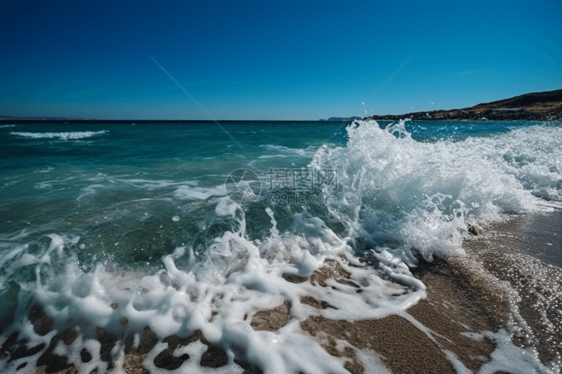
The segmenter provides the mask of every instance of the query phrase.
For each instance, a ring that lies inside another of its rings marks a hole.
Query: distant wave
[[[37,139],[44,138],[58,138],[62,140],[73,140],[87,138],[108,133],[107,129],[100,131],[68,132],[55,133],[51,132],[43,133],[14,132],[10,132],[11,135],[21,136],[24,137]]]
[[[0,128],[7,128],[14,127],[17,125],[13,124],[8,124],[6,125],[0,125]]]

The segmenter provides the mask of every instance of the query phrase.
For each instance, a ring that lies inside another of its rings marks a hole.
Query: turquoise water
[[[208,216],[216,203],[211,197],[224,195],[224,182],[229,173],[238,168],[249,167],[264,175],[270,167],[291,168],[306,167],[316,150],[340,125],[312,122],[266,122],[224,123],[225,127],[243,148],[235,143],[213,122],[192,122],[188,123],[90,124],[19,124],[15,127],[0,128],[0,234],[10,236],[25,231],[31,247],[39,246],[51,232],[80,236],[84,249],[77,251],[81,261],[87,268],[109,256],[118,264],[143,267],[160,261],[160,257],[183,243],[191,244],[203,251],[207,243],[231,224]],[[344,144],[344,127],[329,144]],[[143,251],[131,257],[130,251],[144,245]],[[65,138],[66,133],[79,134],[77,139]],[[46,132],[55,133],[56,137],[44,138]],[[177,223],[171,219],[176,216],[181,218]],[[205,204],[209,197],[214,203]]]
[[[190,245],[200,254],[220,233],[238,226],[232,218],[214,217],[215,196],[224,196],[224,182],[229,173],[240,168],[249,168],[257,172],[265,188],[268,170],[272,168],[306,168],[324,144],[331,149],[346,146],[348,135],[340,123],[320,122],[224,122],[224,126],[239,145],[212,122],[160,123],[109,123],[27,123],[0,127],[0,233],[4,239],[24,234],[31,254],[40,251],[50,240],[47,235],[54,233],[81,239],[70,246],[76,253],[84,269],[91,269],[96,263],[108,261],[119,266],[143,267],[150,266],[161,267],[161,255],[172,253],[177,246]],[[517,122],[407,122],[405,128],[417,142],[462,141],[470,137],[488,137],[530,127],[535,123]],[[250,239],[263,239],[269,228],[264,222],[266,202],[262,201],[246,207]],[[283,230],[291,227],[294,214],[304,210],[303,205],[274,206],[280,213],[279,225]],[[336,233],[343,233],[344,227],[322,207],[313,206]],[[550,127],[560,126],[555,124],[545,124]]]

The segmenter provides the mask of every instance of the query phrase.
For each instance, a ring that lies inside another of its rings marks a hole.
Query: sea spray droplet
[[[181,219],[180,218],[179,216],[175,216],[171,219],[175,222],[177,222]]]

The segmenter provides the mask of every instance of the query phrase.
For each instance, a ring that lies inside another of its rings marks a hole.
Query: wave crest
[[[357,248],[392,247],[406,259],[410,249],[420,252],[429,260],[435,255],[444,255],[462,251],[461,245],[468,223],[486,223],[497,220],[505,213],[526,213],[552,209],[554,204],[543,199],[557,200],[561,197],[562,175],[562,129],[539,126],[516,130],[492,137],[472,137],[462,141],[446,140],[423,142],[414,140],[406,130],[404,121],[382,128],[374,121],[359,121],[347,128],[349,139],[347,147],[324,148],[315,155],[311,165],[319,169],[337,169],[339,181],[338,201],[330,206],[330,211],[348,228],[350,237],[362,238],[362,244],[357,244]]]
[[[73,132],[61,132],[57,133],[51,132],[42,133],[20,132],[10,132],[11,135],[19,136],[28,138],[39,139],[52,139],[57,138],[61,140],[74,140],[88,138],[99,135],[103,135],[108,133],[108,130],[103,130],[99,131],[95,131]]]

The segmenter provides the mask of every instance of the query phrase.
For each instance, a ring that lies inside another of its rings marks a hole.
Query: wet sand
[[[513,343],[520,347],[534,347],[542,364],[561,363],[562,353],[562,263],[562,211],[552,213],[509,217],[504,221],[484,228],[479,235],[467,239],[463,245],[467,255],[436,260],[432,263],[422,263],[412,273],[427,286],[428,297],[406,311],[430,331],[433,339],[423,334],[408,321],[398,316],[387,317],[376,321],[332,321],[313,316],[300,324],[303,330],[318,338],[331,355],[352,359],[345,367],[352,373],[363,373],[363,369],[356,361],[352,351],[339,351],[334,348],[336,339],[345,340],[357,349],[370,349],[383,356],[382,361],[393,372],[458,372],[445,358],[446,351],[453,352],[466,368],[476,372],[489,358],[496,345],[491,339],[473,340],[465,334],[492,331],[509,326],[514,327]],[[345,284],[345,273],[324,268],[315,276],[322,281],[329,276]],[[430,361],[416,360],[415,357],[432,357]],[[320,307],[320,301],[308,301],[310,305]],[[429,367],[422,367],[430,362]]]
[[[522,252],[531,256],[545,263],[553,265],[562,269],[562,209],[551,213],[512,216],[504,221],[490,226],[487,229],[486,241],[504,250],[515,252]]]
[[[452,267],[445,261],[437,259],[432,264],[424,264],[415,272],[416,276],[426,284],[428,297],[409,309],[407,313],[427,329],[427,334],[421,330],[409,319],[395,315],[376,320],[357,321],[353,322],[328,320],[320,316],[308,318],[301,323],[301,328],[318,339],[329,353],[338,357],[346,357],[350,359],[345,366],[351,373],[364,373],[364,368],[356,361],[356,351],[352,349],[337,350],[337,341],[346,341],[350,346],[360,350],[369,349],[379,355],[387,368],[394,373],[453,373],[458,372],[446,356],[448,350],[457,356],[464,366],[472,370],[477,370],[490,359],[489,354],[496,348],[491,340],[477,341],[462,334],[468,332],[495,331],[506,322],[507,307],[491,309],[485,298],[485,291],[470,284],[462,273]],[[319,271],[320,277],[333,272],[324,268]],[[346,281],[339,278],[340,283]]]
[[[514,312],[512,316],[514,325],[519,327],[520,333],[512,340],[520,346],[535,346],[542,362],[561,361],[562,353],[562,285],[562,269],[558,266],[562,261],[562,244],[560,227],[562,212],[558,211],[554,213],[528,216],[515,216],[486,228],[486,235],[466,241],[464,247],[469,258],[481,264],[485,270],[517,292],[516,296],[510,299]]]

